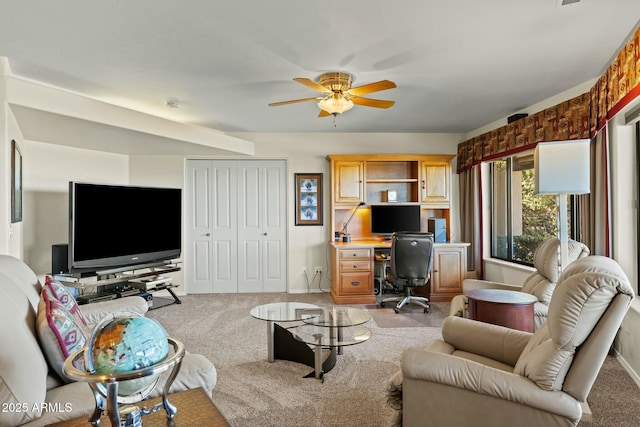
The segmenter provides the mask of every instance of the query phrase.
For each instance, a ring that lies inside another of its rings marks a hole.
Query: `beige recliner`
[[[634,292],[627,277],[614,260],[600,256],[591,256],[574,261],[561,275],[550,303],[547,322],[533,334],[458,317],[448,317],[443,324],[443,340],[436,340],[423,349],[408,349],[402,354],[401,369],[389,382],[390,399],[402,408],[402,426],[576,426],[582,417],[581,402],[585,402],[598,373],[634,296]]]
[[[466,317],[467,303],[466,293],[475,289],[504,289],[525,292],[535,296],[539,299],[534,305],[535,326],[536,330],[546,321],[549,303],[560,273],[560,242],[558,238],[551,238],[541,243],[536,249],[533,262],[536,271],[529,275],[522,286],[474,279],[464,279],[463,284],[463,295],[458,295],[452,299],[449,314],[453,316]],[[588,246],[574,240],[568,240],[568,259],[569,263],[581,258],[588,256],[590,252]]]

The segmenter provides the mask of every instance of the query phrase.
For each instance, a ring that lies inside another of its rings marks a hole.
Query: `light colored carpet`
[[[338,357],[335,367],[325,375],[324,384],[313,378],[302,378],[313,370],[304,365],[287,361],[266,362],[267,323],[251,317],[249,312],[254,306],[270,302],[285,301],[302,301],[323,306],[332,305],[328,294],[311,294],[291,295],[279,294],[238,294],[192,295],[184,297],[182,305],[173,305],[149,312],[149,316],[158,320],[167,330],[170,335],[183,342],[189,352],[204,354],[215,364],[218,372],[218,383],[213,392],[213,401],[233,426],[388,426],[392,424],[395,411],[386,404],[386,380],[398,369],[401,352],[404,348],[424,346],[430,341],[441,336],[439,327],[428,327],[421,323],[414,327],[380,328],[373,319],[367,325],[372,331],[372,338],[364,343],[344,348],[344,354]],[[399,318],[392,308],[384,308],[389,317]],[[373,318],[385,318],[384,313],[378,312]],[[435,313],[429,314],[420,315],[435,317]],[[387,326],[394,322],[385,319]]]
[[[422,347],[432,340],[441,337],[440,325],[449,310],[448,303],[432,303],[431,314],[423,314],[419,307],[410,307],[399,314],[394,313],[392,307],[381,309],[373,305],[361,307],[370,309],[373,318],[368,324],[372,332],[372,339],[361,344],[345,348],[344,354],[338,357],[335,368],[326,374],[324,384],[312,378],[302,378],[313,370],[304,365],[286,361],[266,362],[266,322],[252,318],[249,312],[254,306],[270,302],[285,301],[300,301],[324,306],[332,304],[328,294],[302,294],[292,295],[279,294],[240,294],[190,295],[183,298],[183,304],[170,306],[148,312],[149,317],[159,320],[171,336],[182,341],[190,352],[204,354],[214,363],[218,371],[218,383],[213,392],[213,400],[233,427],[292,426],[391,426],[396,412],[386,404],[386,381],[398,369],[401,352],[408,347]],[[588,398],[593,414],[592,422],[581,422],[579,427],[640,426],[640,390],[614,357],[608,357]]]

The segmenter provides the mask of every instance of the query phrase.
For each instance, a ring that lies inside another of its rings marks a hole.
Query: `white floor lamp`
[[[590,140],[586,139],[574,140],[547,142],[540,143],[536,146],[534,156],[535,194],[553,194],[557,196],[558,214],[558,235],[561,245],[561,272],[568,263],[568,243],[567,194],[586,194],[590,192]]]

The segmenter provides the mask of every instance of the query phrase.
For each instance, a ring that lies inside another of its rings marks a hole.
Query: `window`
[[[552,195],[534,195],[534,180],[533,153],[527,153],[505,159],[494,161],[491,168],[491,212],[492,216],[491,229],[491,253],[492,257],[514,262],[532,265],[535,250],[541,242],[557,235],[557,208],[556,197]]]

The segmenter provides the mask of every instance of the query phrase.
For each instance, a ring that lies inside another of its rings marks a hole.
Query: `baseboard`
[[[315,288],[317,289],[304,289],[288,290],[287,293],[292,294],[305,294],[314,293],[312,294],[319,293],[324,293],[328,294],[331,292],[327,289],[328,290],[322,290]]]
[[[640,377],[638,374],[631,366],[622,356],[621,354],[614,350],[614,353],[616,358],[620,363],[625,370],[630,376],[639,388],[640,386]]]
[[[593,415],[589,405],[587,402],[581,402],[580,404],[582,408],[582,415],[580,421],[581,422],[591,422],[593,419]]]

